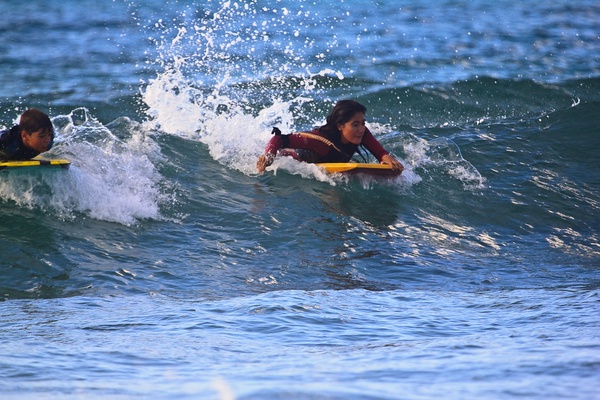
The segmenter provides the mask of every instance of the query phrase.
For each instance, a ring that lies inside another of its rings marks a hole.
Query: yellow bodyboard
[[[349,163],[317,163],[316,165],[324,169],[329,173],[360,173],[374,175],[396,176],[401,174],[401,171],[396,171],[386,164],[364,163],[347,162]]]

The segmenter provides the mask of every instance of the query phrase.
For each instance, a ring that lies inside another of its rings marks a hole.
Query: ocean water
[[[529,0],[282,1],[19,1],[0,2],[0,127],[11,127],[25,108],[37,107],[50,114],[58,136],[48,156],[71,159],[71,169],[0,170],[0,398],[11,399],[600,399],[600,4],[592,0],[542,2]],[[254,168],[274,125],[286,133],[320,125],[336,100],[353,97],[366,105],[369,129],[407,166],[401,177],[389,179],[348,178],[327,175],[312,165],[280,158],[262,176]]]

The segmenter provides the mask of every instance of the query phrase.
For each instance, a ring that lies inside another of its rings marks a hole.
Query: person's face
[[[357,145],[361,143],[366,127],[365,114],[358,112],[347,122],[344,124],[338,124],[338,128],[342,135],[342,143],[352,143]]]
[[[24,145],[41,153],[42,153],[48,150],[52,140],[52,136],[51,132],[46,130],[41,129],[35,132],[30,133],[23,131],[21,135],[22,139]]]

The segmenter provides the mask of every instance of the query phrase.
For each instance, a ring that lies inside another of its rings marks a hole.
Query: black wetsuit
[[[8,130],[0,131],[0,161],[15,160],[28,160],[40,154],[39,152],[24,145],[21,136],[21,130],[18,125]]]

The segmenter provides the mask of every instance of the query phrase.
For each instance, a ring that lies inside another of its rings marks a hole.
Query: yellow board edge
[[[66,168],[70,167],[70,161],[65,159],[30,159],[32,160],[10,161],[0,161],[0,169],[5,168],[33,167],[42,166],[56,166]]]
[[[329,173],[359,172],[362,172],[370,174],[399,175],[400,175],[400,171],[394,171],[389,165],[385,164],[363,163],[357,163],[350,162],[346,163],[317,163],[316,165],[324,169]]]

